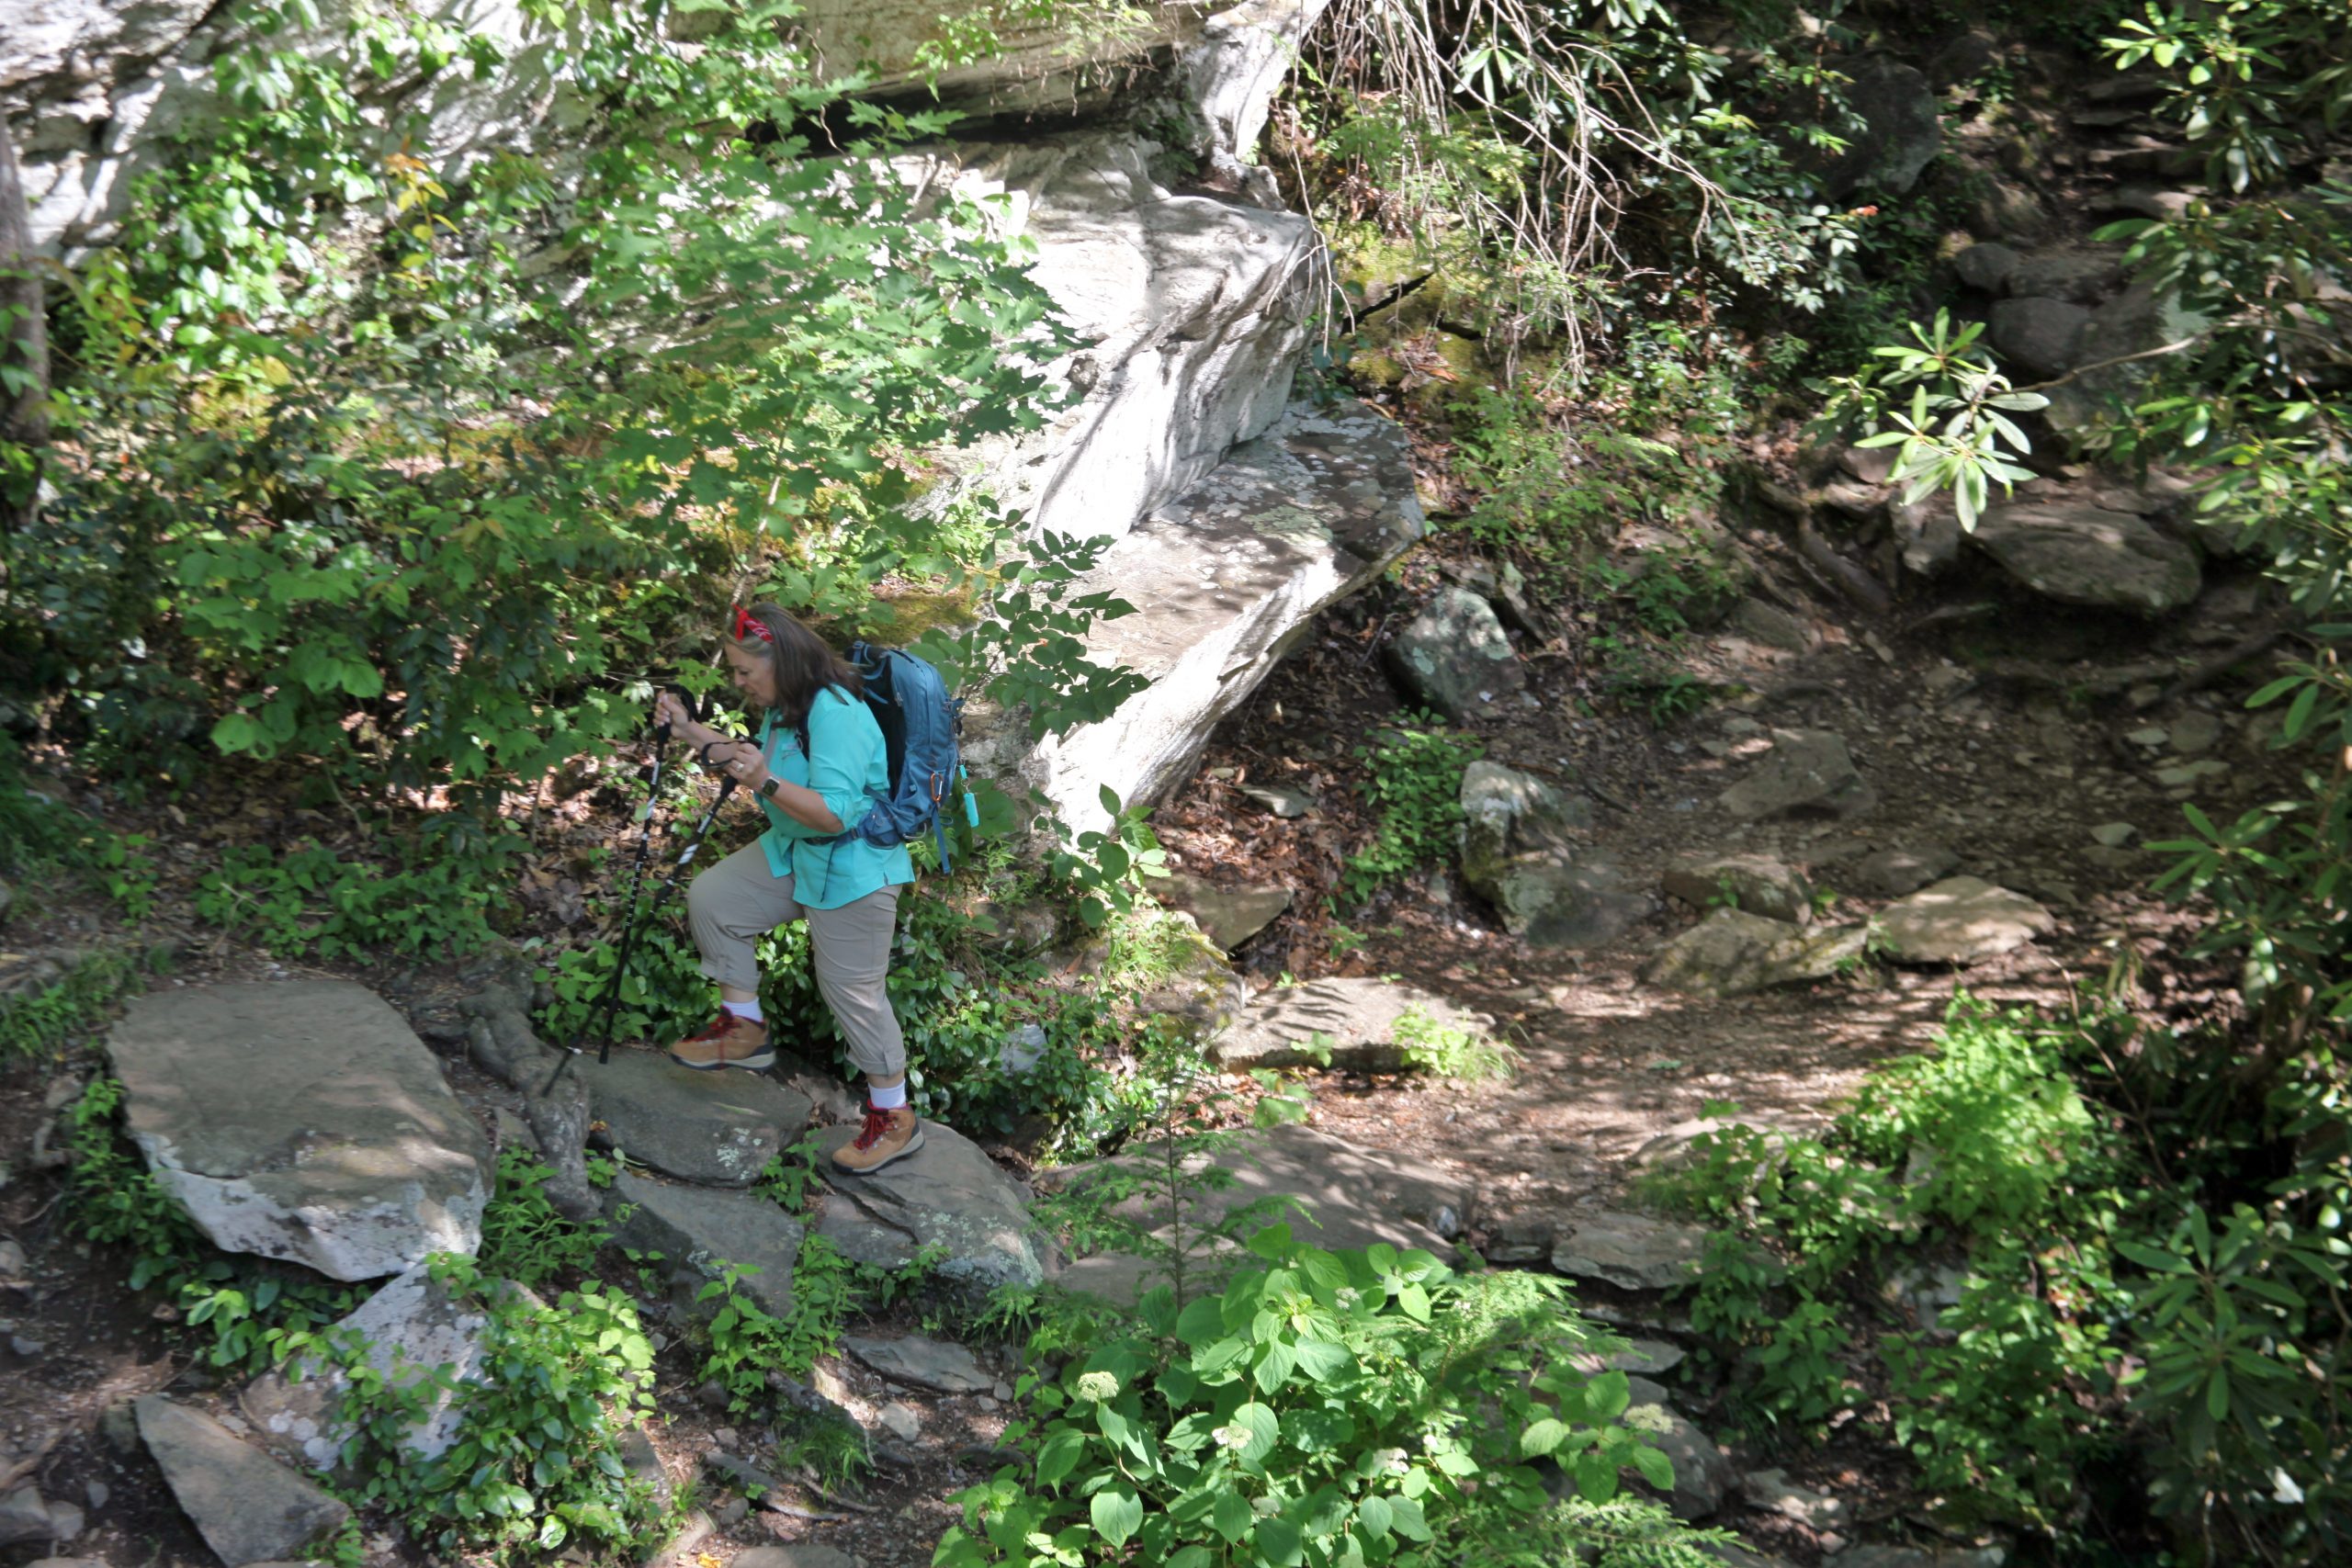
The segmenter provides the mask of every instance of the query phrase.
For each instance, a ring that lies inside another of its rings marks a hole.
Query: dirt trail
[[[2077,985],[2183,938],[2184,919],[2146,889],[2165,857],[2132,846],[2180,834],[2182,788],[2156,777],[2185,755],[2152,737],[2175,732],[2229,770],[2191,786],[2216,816],[2253,797],[2272,765],[2229,703],[2208,695],[2135,707],[2129,675],[2167,660],[2184,663],[2218,634],[2199,618],[2166,626],[2065,614],[2030,684],[1984,672],[2057,615],[2013,598],[1966,619],[1962,644],[1869,629],[1818,601],[1804,601],[1805,652],[1770,648],[1728,630],[1690,637],[1680,651],[1689,667],[1738,694],[1665,728],[1592,704],[1594,678],[1563,657],[1527,661],[1537,706],[1476,727],[1492,759],[1586,784],[1598,809],[1590,839],[1652,892],[1669,860],[1693,851],[1772,854],[1838,896],[1825,919],[1849,922],[1882,909],[1856,863],[1872,850],[1941,845],[1968,874],[2039,898],[2058,920],[2041,942],[1964,968],[1869,966],[1850,976],[1729,1000],[1685,996],[1645,985],[1637,975],[1649,951],[1705,913],[1661,897],[1657,914],[1607,949],[1540,952],[1514,940],[1448,868],[1384,895],[1349,921],[1366,940],[1334,958],[1334,923],[1321,901],[1350,834],[1363,831],[1352,744],[1398,710],[1397,698],[1343,617],[1283,666],[1246,712],[1217,733],[1196,784],[1155,819],[1182,870],[1226,885],[1272,883],[1302,889],[1293,909],[1242,953],[1255,978],[1390,973],[1498,1018],[1525,1055],[1508,1084],[1442,1085],[1334,1071],[1313,1073],[1317,1124],[1350,1138],[1452,1163],[1484,1184],[1480,1229],[1539,1209],[1593,1202],[1620,1193],[1642,1145],[1718,1100],[1778,1124],[1820,1124],[1874,1061],[1927,1048],[1955,992],[2058,1011],[2071,1007]],[[1716,798],[1750,771],[1770,728],[1829,728],[1844,737],[1878,804],[1847,821],[1740,822]],[[1285,823],[1239,793],[1250,783],[1294,784],[1317,793],[1325,813]],[[1369,604],[1354,613],[1368,632],[1409,617],[1410,582],[1386,617]],[[1984,603],[1984,581],[1957,581],[1941,602]],[[2094,830],[2124,821],[2135,829],[2130,845],[2103,843]],[[1771,551],[1769,534],[1742,547]]]

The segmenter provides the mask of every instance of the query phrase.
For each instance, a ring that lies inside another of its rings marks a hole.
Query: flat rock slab
[[[707,1072],[682,1066],[659,1052],[617,1049],[601,1068],[591,1056],[579,1058],[574,1069],[588,1088],[594,1117],[605,1123],[612,1145],[651,1168],[682,1179],[717,1187],[744,1187],[754,1181],[767,1163],[808,1127],[814,1110],[809,1099],[766,1075],[736,1070]]]
[[[140,1433],[183,1509],[228,1568],[299,1559],[322,1537],[340,1529],[350,1517],[349,1507],[267,1455],[242,1442],[216,1419],[152,1394],[134,1404]]]
[[[1771,919],[1802,925],[1809,922],[1813,915],[1811,886],[1801,874],[1770,856],[1740,853],[1714,853],[1686,856],[1670,864],[1663,875],[1663,889],[1669,895],[1700,908],[1724,905]]]
[[[1865,812],[1876,805],[1875,794],[1858,773],[1844,739],[1833,732],[1813,729],[1775,730],[1773,747],[1755,772],[1723,795],[1719,802],[1733,817],[1750,821],[1798,816],[1853,817]]]
[[[741,1277],[741,1289],[762,1309],[781,1319],[793,1312],[793,1277],[807,1228],[771,1199],[755,1193],[686,1186],[624,1172],[616,1178],[606,1200],[615,1223],[614,1243],[641,1252],[661,1254],[667,1275],[691,1298],[704,1283],[722,1278],[721,1263],[757,1269]]]
[[[1984,513],[1973,535],[1973,541],[2014,577],[2039,594],[2068,604],[2126,610],[2151,615],[2179,608],[2197,598],[2202,575],[2192,547],[2137,514],[2080,502],[2019,502],[1991,507]]]
[[[1403,1055],[1394,1037],[1397,1022],[1415,1009],[1440,1026],[1490,1037],[1497,1030],[1493,1021],[1412,986],[1368,977],[1342,977],[1271,990],[1255,998],[1207,1048],[1213,1060],[1230,1068],[1270,1067],[1320,1063],[1328,1047],[1329,1066],[1395,1071],[1403,1066]]]
[[[1735,997],[1776,987],[1826,978],[1860,961],[1866,952],[1870,928],[1862,924],[1809,929],[1735,908],[1719,908],[1664,946],[1643,969],[1643,976],[1651,984],[1693,995]]]
[[[892,1382],[953,1395],[989,1393],[997,1380],[981,1367],[967,1347],[917,1336],[881,1337],[849,1336],[842,1339],[843,1348],[859,1362]]]
[[[1046,1276],[1052,1245],[1027,1214],[1029,1194],[962,1134],[939,1122],[925,1121],[923,1148],[869,1175],[854,1176],[835,1171],[829,1156],[857,1135],[855,1126],[828,1130],[819,1169],[831,1190],[820,1209],[817,1230],[853,1259],[888,1268],[903,1267],[926,1247],[940,1248],[939,1279],[983,1291],[1005,1283],[1038,1284]]]
[[[1173,874],[1154,888],[1155,897],[1162,903],[1191,915],[1205,937],[1221,952],[1231,953],[1247,942],[1290,908],[1295,895],[1289,887],[1261,886],[1225,887],[1182,874]]]
[[[422,1264],[390,1281],[335,1326],[365,1344],[365,1359],[391,1387],[408,1388],[444,1368],[452,1385],[478,1381],[486,1354],[487,1315],[478,1304],[454,1299]],[[315,1471],[334,1468],[354,1427],[338,1418],[338,1408],[350,1380],[329,1361],[302,1357],[296,1377],[274,1371],[255,1380],[240,1397],[241,1408],[265,1445],[289,1461]],[[460,1416],[455,1386],[431,1393],[402,1445],[418,1460],[438,1459],[456,1440]]]
[[[126,1090],[126,1122],[159,1182],[216,1246],[306,1265],[337,1280],[363,1280],[402,1272],[435,1252],[476,1252],[490,1185],[491,1158],[478,1124],[451,1092],[437,1060],[391,1006],[364,987],[343,981],[302,981],[176,987],[134,998],[108,1036],[107,1054]]]
[[[1555,1271],[1575,1278],[1598,1280],[1628,1290],[1668,1290],[1695,1283],[1708,1233],[1703,1229],[1625,1212],[1600,1211],[1576,1215],[1563,1223],[1550,1259]]]
[[[2054,930],[2054,918],[2036,901],[1973,877],[1961,876],[1936,883],[1888,907],[1877,919],[1878,931],[1890,953],[1899,961],[1915,963],[1968,963],[2010,951]]]
[[[1363,1248],[1377,1243],[1445,1255],[1470,1220],[1476,1198],[1476,1184],[1411,1155],[1365,1148],[1305,1125],[1240,1132],[1220,1149],[1187,1156],[1183,1168],[1193,1177],[1213,1166],[1231,1174],[1231,1185],[1200,1191],[1187,1200],[1183,1223],[1194,1232],[1214,1226],[1244,1204],[1270,1197],[1291,1201],[1273,1211],[1266,1223],[1288,1223],[1300,1239],[1327,1249]],[[1057,1282],[1122,1300],[1144,1271],[1113,1269],[1090,1258],[1064,1272]],[[1134,1173],[1149,1168],[1151,1156],[1143,1153],[1063,1168],[1048,1178],[1056,1190],[1079,1188],[1113,1173]],[[1163,1235],[1173,1216],[1165,1194],[1144,1191],[1114,1206],[1113,1214]]]

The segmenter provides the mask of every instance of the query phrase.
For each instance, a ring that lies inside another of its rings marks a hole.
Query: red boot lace
[[[722,1010],[714,1021],[700,1032],[687,1038],[692,1041],[715,1041],[725,1035],[730,1026],[733,1015]]]
[[[894,1111],[875,1107],[870,1104],[866,1105],[863,1127],[853,1146],[862,1152],[871,1148],[892,1129],[895,1122]]]

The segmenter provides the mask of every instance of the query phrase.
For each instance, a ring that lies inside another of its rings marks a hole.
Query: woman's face
[[[732,682],[748,705],[756,710],[776,705],[777,698],[772,660],[763,643],[730,643],[723,649]]]

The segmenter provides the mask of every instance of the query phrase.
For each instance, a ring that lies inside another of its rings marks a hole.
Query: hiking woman
[[[921,1122],[907,1102],[903,1039],[885,987],[900,887],[914,879],[909,852],[841,836],[888,786],[885,741],[852,667],[818,636],[779,606],[763,603],[735,610],[724,653],[734,685],[761,721],[755,740],[737,741],[694,721],[674,694],[659,697],[653,716],[757,798],[770,824],[760,839],[696,875],[688,891],[689,919],[705,974],[721,987],[722,1009],[713,1024],[671,1047],[671,1058],[693,1068],[765,1070],[775,1060],[760,1004],[755,942],[767,932],[796,919],[808,920],[815,978],[868,1086],[863,1129],[832,1156],[836,1168],[856,1175],[873,1171],[921,1147]]]

